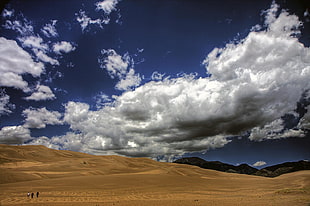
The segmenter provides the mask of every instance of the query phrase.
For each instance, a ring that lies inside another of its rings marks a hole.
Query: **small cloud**
[[[58,54],[64,53],[68,53],[75,50],[76,49],[70,42],[62,41],[61,42],[55,43],[53,46],[53,51]]]
[[[141,82],[141,78],[139,74],[135,74],[135,70],[133,68],[134,63],[132,58],[130,57],[128,53],[127,53],[122,56],[116,53],[116,51],[112,49],[108,49],[108,50],[103,49],[100,53],[104,56],[102,58],[98,58],[98,62],[101,68],[106,69],[112,79],[117,78],[119,79],[119,82],[117,83],[115,88],[119,90],[128,90],[134,87],[135,87],[139,86]]]
[[[55,26],[57,22],[57,20],[52,20],[51,23],[46,24],[41,30],[41,31],[45,36],[49,38],[53,37],[57,37],[58,35],[57,31]]]
[[[107,105],[109,105],[111,102],[112,101],[110,97],[102,92],[99,93],[99,94],[93,97],[93,101],[94,100],[96,104],[95,105],[96,109],[100,109]]]
[[[34,52],[38,59],[39,60],[46,63],[50,63],[52,65],[59,65],[59,61],[50,57],[45,53],[41,50],[35,49],[33,49],[33,53]]]
[[[42,100],[52,100],[56,98],[51,89],[47,86],[42,85],[38,85],[36,88],[36,92],[34,92],[31,96],[24,98],[27,100],[41,101]]]
[[[79,22],[83,32],[89,25],[98,25],[101,29],[103,24],[108,24],[110,21],[110,19],[106,17],[107,18],[99,19],[101,18],[95,19],[91,19],[87,14],[86,16],[86,12],[82,10],[80,10],[79,13],[76,13],[76,20]]]
[[[5,29],[9,29],[15,31],[21,35],[23,36],[28,35],[33,35],[34,31],[34,29],[32,25],[32,22],[27,20],[26,18],[23,18],[22,21],[16,20],[6,20],[4,27]]]
[[[10,110],[14,109],[15,105],[14,105],[9,102],[10,98],[7,94],[6,95],[4,90],[0,90],[0,116],[6,114],[13,112]]]
[[[116,6],[118,2],[118,0],[103,0],[105,1],[98,2],[94,5],[96,5],[96,9],[97,11],[102,10],[104,11],[105,15],[109,15],[112,11],[116,10]]]
[[[12,17],[14,14],[14,10],[12,10],[4,9],[2,13],[2,15],[4,18],[8,17]]]
[[[62,121],[60,119],[62,115],[59,112],[55,111],[48,111],[45,107],[38,109],[36,109],[31,108],[23,110],[23,114],[26,118],[25,122],[24,127],[29,128],[38,128],[38,129],[47,127],[45,126],[48,125],[58,125],[62,124]]]
[[[152,73],[151,79],[156,81],[160,81],[164,79],[163,78],[165,74],[162,74],[156,71]]]
[[[306,11],[304,13],[304,17],[309,17],[310,15],[309,11],[308,10],[307,8]]]
[[[257,162],[252,165],[252,166],[256,167],[260,167],[266,165],[267,163],[263,161],[257,161]]]

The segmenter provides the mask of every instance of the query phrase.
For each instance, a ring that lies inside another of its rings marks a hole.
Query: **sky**
[[[287,161],[310,160],[310,154],[310,9],[308,0],[249,1],[245,0],[230,1],[196,0],[158,0],[154,1],[132,0],[58,0],[48,1],[32,0],[28,1],[13,0],[1,2],[0,31],[0,144],[43,145],[55,149],[76,151],[99,155],[119,155],[131,157],[147,157],[161,161],[172,161],[179,157],[198,156],[207,160],[217,160],[236,165],[245,163],[259,168]]]

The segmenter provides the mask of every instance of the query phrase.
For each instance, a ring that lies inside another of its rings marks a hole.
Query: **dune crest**
[[[0,145],[0,191],[1,205],[72,205],[84,205],[88,206],[103,205],[170,205],[174,206],[191,205],[307,205],[310,201],[310,171],[302,171],[286,174],[272,179],[263,177],[226,173],[204,169],[195,166],[157,162],[147,158],[131,158],[116,156],[97,156],[69,151],[61,151],[49,149],[43,146],[16,146]],[[40,191],[40,198],[26,198],[27,191],[34,192]]]

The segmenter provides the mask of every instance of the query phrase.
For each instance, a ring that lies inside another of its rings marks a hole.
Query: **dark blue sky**
[[[114,154],[132,156],[163,157],[167,161],[181,155],[190,156],[200,156],[208,160],[220,160],[231,164],[264,162],[268,165],[283,162],[310,158],[309,121],[309,67],[310,23],[309,2],[305,0],[258,1],[164,0],[160,1],[124,0],[100,0],[88,1],[78,0],[30,1],[12,0],[4,4],[0,20],[0,55],[1,90],[0,103],[0,143],[11,144],[42,144],[55,149],[65,149],[98,154]],[[35,65],[40,69],[35,71]]]

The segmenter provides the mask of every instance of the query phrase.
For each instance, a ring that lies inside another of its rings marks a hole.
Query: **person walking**
[[[27,198],[31,197],[30,196],[30,192],[27,193]]]
[[[34,197],[34,193],[32,191],[31,196],[32,199]]]
[[[39,196],[39,192],[37,192],[36,195],[37,199]]]

